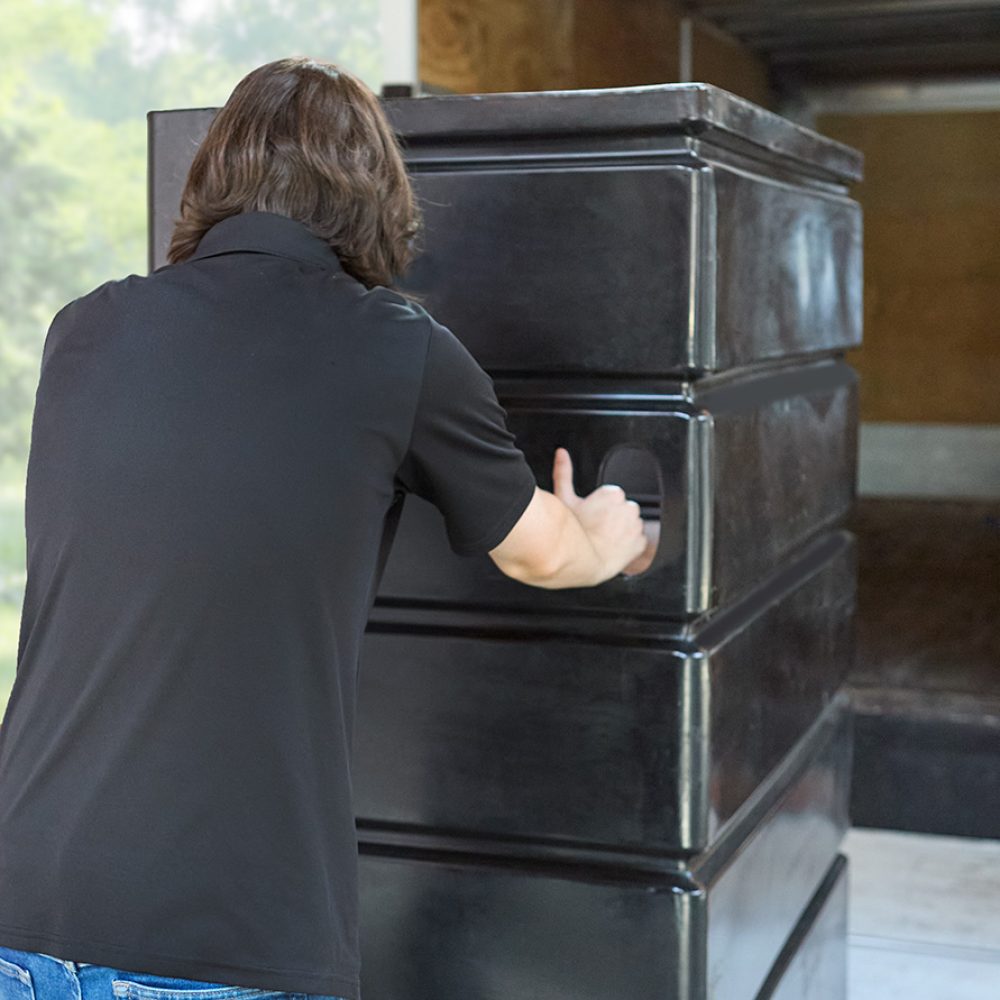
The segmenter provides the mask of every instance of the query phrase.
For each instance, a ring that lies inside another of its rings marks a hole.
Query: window
[[[341,64],[378,92],[384,82],[405,83],[416,59],[413,44],[416,0],[331,0],[325,4],[300,0],[7,0],[0,46],[0,228],[5,237],[0,272],[0,709],[6,705],[14,678],[25,579],[24,486],[32,410],[44,336],[52,317],[63,305],[109,279],[146,271],[146,113],[153,109],[220,106],[242,76],[257,65],[284,56],[307,55]]]

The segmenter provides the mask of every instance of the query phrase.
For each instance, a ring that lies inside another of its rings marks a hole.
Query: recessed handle
[[[611,483],[621,486],[628,498],[639,503],[649,545],[653,551],[637,560],[642,569],[615,578],[624,582],[643,576],[653,568],[659,548],[660,527],[663,516],[663,477],[660,464],[655,455],[646,447],[630,443],[621,443],[613,446],[604,454],[599,466],[596,485]]]

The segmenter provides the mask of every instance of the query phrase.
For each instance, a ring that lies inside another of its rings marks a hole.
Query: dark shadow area
[[[1000,802],[994,790],[1000,785],[1000,504],[992,501],[859,498],[846,525],[858,538],[857,656],[849,682],[856,715],[856,749],[852,797],[853,825],[943,834],[1000,837]]]

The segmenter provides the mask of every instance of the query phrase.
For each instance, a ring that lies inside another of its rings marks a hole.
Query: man
[[[289,58],[260,67],[242,80],[216,117],[191,166],[166,265],[150,275],[109,281],[58,312],[43,347],[26,482],[27,577],[15,683],[0,731],[0,968],[0,987],[47,995],[229,998],[281,992],[359,998],[357,846],[349,780],[359,648],[383,564],[386,517],[409,491],[438,505],[456,554],[488,554],[504,573],[526,585],[547,588],[590,586],[647,564],[650,552],[637,506],[614,484],[576,496],[569,453],[556,451],[552,492],[542,490],[509,431],[491,380],[451,331],[391,285],[408,263],[420,216],[395,138],[372,91],[336,66]]]

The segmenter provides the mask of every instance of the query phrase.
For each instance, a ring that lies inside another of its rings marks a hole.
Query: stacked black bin
[[[438,510],[415,496],[407,497],[366,635],[361,664],[354,772],[362,878],[363,1000],[842,1000],[846,990],[846,860],[838,848],[847,826],[852,727],[843,683],[852,664],[856,569],[854,537],[841,526],[855,496],[857,379],[840,354],[861,341],[861,214],[844,185],[860,177],[861,154],[712,86],[677,84],[626,89],[390,99],[384,104],[401,137],[426,220],[423,251],[406,282],[489,370],[521,446],[546,489],[556,446],[570,449],[581,496],[603,482],[619,482],[662,527],[658,553],[646,573],[593,587],[549,592],[502,576],[489,558],[452,555]],[[159,266],[186,165],[214,110],[152,114],[152,266]]]

